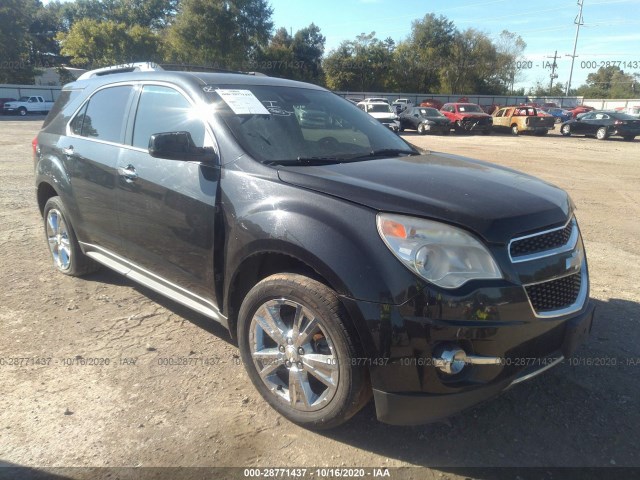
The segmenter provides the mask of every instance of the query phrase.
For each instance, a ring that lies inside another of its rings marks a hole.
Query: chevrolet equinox
[[[373,397],[379,421],[400,425],[426,423],[459,412],[563,361],[589,334],[593,318],[586,255],[571,199],[562,189],[517,171],[452,155],[418,151],[375,119],[341,97],[318,86],[255,74],[174,72],[133,66],[89,72],[64,88],[33,142],[37,198],[54,267],[65,275],[81,276],[103,265],[226,326],[236,341],[249,378],[266,401],[285,418],[308,428],[333,428],[350,418]]]

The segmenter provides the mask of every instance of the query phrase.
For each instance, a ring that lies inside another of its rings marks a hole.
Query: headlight
[[[438,222],[405,216],[379,213],[377,217],[377,228],[382,239],[396,257],[411,270],[426,280],[443,288],[456,288],[473,279],[501,279],[502,274],[493,257],[481,242],[463,230]]]

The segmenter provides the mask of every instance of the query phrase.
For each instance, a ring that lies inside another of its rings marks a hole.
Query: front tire
[[[298,274],[275,274],[261,281],[251,289],[243,301],[238,318],[238,341],[242,360],[252,382],[265,400],[277,411],[291,421],[307,428],[326,429],[340,425],[357,413],[368,400],[371,394],[365,367],[351,360],[357,358],[354,336],[349,330],[347,315],[335,292],[320,282]]]
[[[560,130],[561,135],[566,136],[568,136],[567,137],[571,135],[571,127],[567,124],[566,124],[562,126]]]
[[[425,127],[424,124],[419,124],[417,130],[420,135],[425,135],[426,133]]]
[[[18,114],[21,116],[26,116],[27,114],[28,113],[26,108],[24,107],[20,107],[18,110]]]
[[[609,137],[606,127],[599,127],[596,133],[596,138],[599,140],[605,140]]]
[[[519,134],[519,130],[517,125],[515,124],[514,123],[511,127],[511,133],[516,136],[520,135]]]
[[[56,196],[50,198],[45,205],[43,219],[44,217],[44,228],[49,248],[55,268],[61,273],[72,276],[81,276],[95,271],[99,269],[99,265],[83,253],[80,247],[65,208],[60,198]]]

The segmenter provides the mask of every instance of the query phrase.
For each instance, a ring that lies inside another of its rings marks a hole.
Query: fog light
[[[454,375],[459,373],[464,369],[467,364],[484,365],[502,365],[503,361],[501,357],[484,356],[474,355],[469,355],[460,347],[456,345],[446,345],[432,360],[434,366],[444,373],[450,375]]]
[[[461,348],[447,348],[441,352],[438,356],[433,359],[434,365],[442,372],[450,375],[454,375],[460,373],[466,365],[465,361],[466,353]]]

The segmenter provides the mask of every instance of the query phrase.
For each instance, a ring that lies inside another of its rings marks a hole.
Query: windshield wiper
[[[414,150],[400,149],[396,149],[388,148],[386,149],[373,150],[366,154],[354,156],[349,158],[349,160],[354,160],[372,158],[382,156],[398,156],[404,154],[410,156],[415,156],[420,154]]]
[[[333,157],[310,156],[312,157],[299,157],[295,159],[271,160],[263,162],[268,165],[323,165],[333,163],[340,163],[344,161],[344,159]]]

